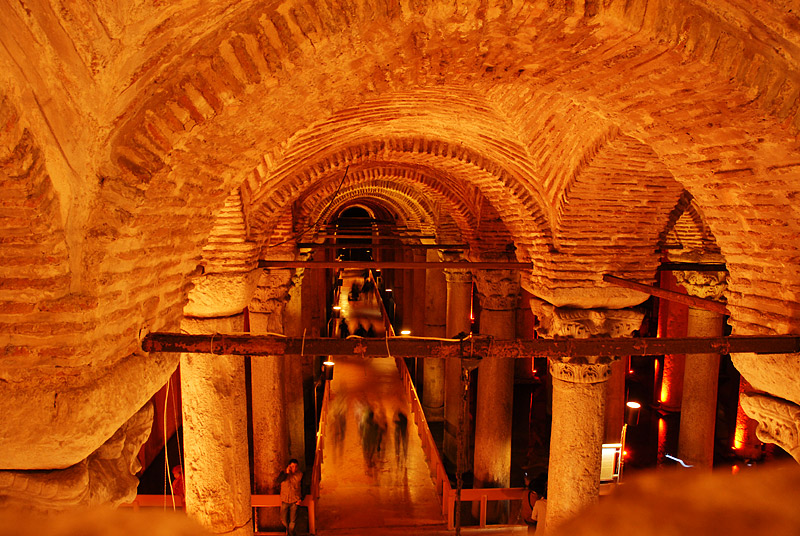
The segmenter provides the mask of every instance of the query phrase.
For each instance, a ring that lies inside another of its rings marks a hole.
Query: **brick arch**
[[[380,201],[377,205],[384,206],[391,210],[392,214],[396,215],[401,225],[432,227],[432,223],[429,212],[421,204],[418,199],[410,196],[406,193],[385,184],[361,183],[363,184],[351,185],[339,192],[338,196],[333,200],[330,195],[320,200],[314,208],[320,210],[329,205],[329,213],[333,214],[345,208],[359,203],[364,204],[372,197]],[[313,208],[306,216],[314,214]]]
[[[430,192],[449,200],[464,225],[463,234],[476,236],[476,241],[486,236],[509,243],[516,238],[531,249],[549,247],[549,229],[545,217],[533,197],[518,189],[513,190],[518,196],[501,196],[496,181],[514,183],[513,179],[484,158],[459,146],[423,138],[390,138],[362,145],[348,146],[315,162],[295,154],[292,159],[306,163],[300,170],[283,167],[285,171],[280,175],[272,176],[260,185],[258,191],[250,190],[251,208],[248,218],[251,229],[268,229],[283,205],[312,186],[316,188],[319,181],[333,181],[327,177],[341,174],[347,166],[361,167],[399,169],[399,175],[415,184],[415,188]],[[519,218],[524,213],[530,218],[523,223]],[[478,214],[485,216],[482,221]],[[508,227],[506,219],[512,224]]]
[[[459,235],[475,237],[476,219],[475,215],[465,200],[454,199],[456,195],[434,188],[435,184],[428,180],[423,180],[426,170],[386,166],[377,166],[352,172],[349,179],[342,186],[352,189],[368,189],[374,193],[385,192],[385,195],[398,197],[400,206],[409,207],[402,210],[408,221],[412,213],[414,221],[437,227],[443,211],[451,214],[459,229]],[[304,227],[309,225],[308,219],[316,214],[321,214],[335,193],[339,183],[337,174],[332,174],[330,179],[320,181],[315,189],[309,191],[296,202],[299,207],[298,222],[304,222]],[[329,212],[335,210],[335,205],[330,207]],[[345,191],[339,193],[344,198]],[[440,210],[438,206],[447,207]]]
[[[567,157],[581,161],[581,149],[572,146],[557,123],[533,130],[527,120],[536,103],[555,98],[563,111],[573,106],[606,130],[614,127],[652,147],[675,177],[695,195],[709,217],[709,225],[727,225],[709,209],[725,204],[711,195],[712,166],[727,172],[736,171],[737,150],[728,150],[718,131],[735,136],[762,131],[763,111],[747,92],[762,86],[771,103],[770,118],[786,119],[791,132],[796,112],[789,104],[794,86],[788,75],[778,83],[746,85],[728,76],[735,65],[726,62],[723,70],[708,69],[711,56],[693,55],[690,50],[651,40],[658,30],[619,15],[620,1],[582,13],[555,13],[542,2],[532,2],[488,18],[484,10],[469,14],[372,12],[368,4],[353,11],[348,34],[329,21],[342,15],[334,10],[320,16],[303,6],[292,16],[289,2],[260,7],[187,52],[188,62],[174,62],[176,71],[164,72],[159,89],[123,117],[113,139],[104,185],[123,208],[112,221],[90,221],[91,231],[134,225],[142,206],[175,199],[211,184],[211,193],[201,204],[185,204],[187,243],[199,246],[210,225],[200,212],[222,204],[224,192],[241,178],[256,180],[251,169],[275,147],[292,139],[295,124],[312,125],[331,117],[329,110],[350,110],[369,97],[451,80],[484,96],[501,118],[511,118],[511,131],[531,155],[530,167],[551,160],[553,169]],[[499,214],[509,229],[544,228],[523,210]],[[535,236],[513,233],[523,252],[547,245]],[[785,139],[765,134],[765,141],[782,145],[780,165],[792,164]],[[350,60],[343,71],[335,58],[361,55],[354,73]],[[235,116],[242,108],[253,109],[260,123]],[[742,258],[747,255],[733,239],[720,242]],[[758,65],[738,62],[734,70],[748,76]],[[187,253],[171,266],[189,269],[192,255]],[[215,145],[241,158],[230,166]],[[743,159],[768,160],[748,148]],[[706,150],[717,151],[722,158],[708,158]],[[535,185],[517,182],[522,189],[534,189]],[[234,145],[222,142],[231,136],[237,139]],[[265,102],[280,113],[267,113]],[[708,162],[698,175],[697,162]],[[697,140],[680,130],[694,130]],[[546,137],[550,144],[537,146]]]

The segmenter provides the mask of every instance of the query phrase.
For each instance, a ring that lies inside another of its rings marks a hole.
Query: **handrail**
[[[448,530],[454,530],[455,502],[456,491],[452,487],[434,439],[428,425],[417,393],[410,376],[407,366],[402,358],[396,358],[406,392],[409,398],[426,457],[429,462],[431,474],[435,476],[436,491],[441,501],[442,507],[442,515],[446,516]],[[470,488],[461,490],[461,502],[480,501],[479,527],[486,528],[487,507],[489,501],[510,500],[523,500],[525,488]]]
[[[309,531],[312,535],[316,533],[316,509],[320,494],[320,487],[324,445],[327,422],[328,405],[330,396],[330,382],[326,380],[324,389],[317,433],[317,437],[315,453],[311,476],[310,494],[304,499],[304,503],[307,503],[309,514]]]
[[[448,501],[452,488],[448,477],[426,419],[417,393],[410,376],[407,366],[402,358],[396,358],[397,365],[408,397],[422,443],[422,447],[428,460],[431,473],[434,478],[437,495],[441,498],[442,516],[447,515]]]

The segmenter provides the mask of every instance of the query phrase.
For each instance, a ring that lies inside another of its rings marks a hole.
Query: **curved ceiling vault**
[[[798,138],[800,124],[797,14],[780,2],[674,0],[668,9],[648,0],[570,1],[557,10],[549,0],[444,3],[344,2],[200,2],[184,0],[174,4],[100,1],[84,5],[4,4],[0,21],[0,94],[9,101],[1,135],[36,157],[42,197],[59,199],[41,226],[64,231],[53,261],[60,297],[45,321],[71,336],[73,353],[59,357],[61,415],[76,415],[72,428],[92,429],[69,402],[100,399],[98,377],[122,381],[118,369],[136,361],[140,331],[175,329],[216,215],[240,184],[246,221],[261,240],[278,228],[291,231],[291,205],[321,184],[327,188],[349,163],[353,171],[381,166],[416,171],[414,187],[434,203],[447,197],[463,236],[482,240],[485,222],[492,219],[516,246],[518,258],[536,262],[526,288],[557,305],[629,304],[639,297],[618,295],[598,282],[596,270],[619,270],[645,280],[643,267],[652,266],[659,235],[681,187],[691,193],[732,274],[728,302],[734,333],[795,332],[800,322],[799,234],[800,230]],[[34,367],[52,363],[52,336],[40,335],[43,311],[25,307],[50,292],[41,249],[32,248],[39,267],[5,287],[4,304],[17,310],[7,354]],[[3,412],[19,405],[41,422],[30,423],[39,463],[47,463],[47,452],[70,450],[49,429],[53,397],[30,401],[3,395]],[[104,439],[108,426],[69,451],[73,464]],[[135,399],[108,410],[107,420],[118,425],[133,414]],[[170,363],[148,376],[147,389],[165,383]],[[588,198],[596,188],[606,188],[616,199]],[[25,199],[10,197],[6,208],[26,210]],[[4,258],[13,258],[18,243],[2,242]],[[20,367],[11,378],[47,373]],[[556,273],[565,256],[575,262],[565,273]],[[638,162],[620,163],[634,152]],[[19,230],[28,239],[39,230]],[[619,233],[601,233],[612,224]]]

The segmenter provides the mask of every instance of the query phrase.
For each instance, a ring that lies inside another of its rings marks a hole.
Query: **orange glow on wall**
[[[670,382],[671,378],[666,374],[661,377],[661,388],[659,398],[659,402],[664,403],[668,401],[670,389]]]
[[[660,465],[663,463],[666,453],[666,448],[667,426],[666,420],[660,417],[658,421],[657,444],[657,464]]]
[[[744,445],[745,440],[745,436],[747,431],[746,421],[743,419],[737,419],[736,428],[734,434],[733,449],[737,450],[741,449]]]

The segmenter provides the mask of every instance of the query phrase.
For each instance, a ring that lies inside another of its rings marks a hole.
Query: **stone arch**
[[[436,227],[438,218],[443,211],[436,207],[447,206],[447,212],[453,215],[456,222],[459,226],[459,235],[469,235],[476,226],[476,218],[466,205],[466,200],[451,199],[440,190],[433,188],[430,180],[423,180],[417,176],[426,174],[423,170],[417,169],[386,167],[359,170],[354,177],[352,185],[348,185],[348,189],[360,190],[366,195],[377,195],[379,191],[386,193],[381,195],[403,198],[402,205],[407,206],[404,212],[413,211],[415,221]],[[300,207],[297,221],[302,221],[310,215],[319,214],[327,206],[336,190],[336,185],[331,181],[321,181],[322,187],[316,188],[305,197],[297,201]],[[411,219],[409,214],[407,221]]]

